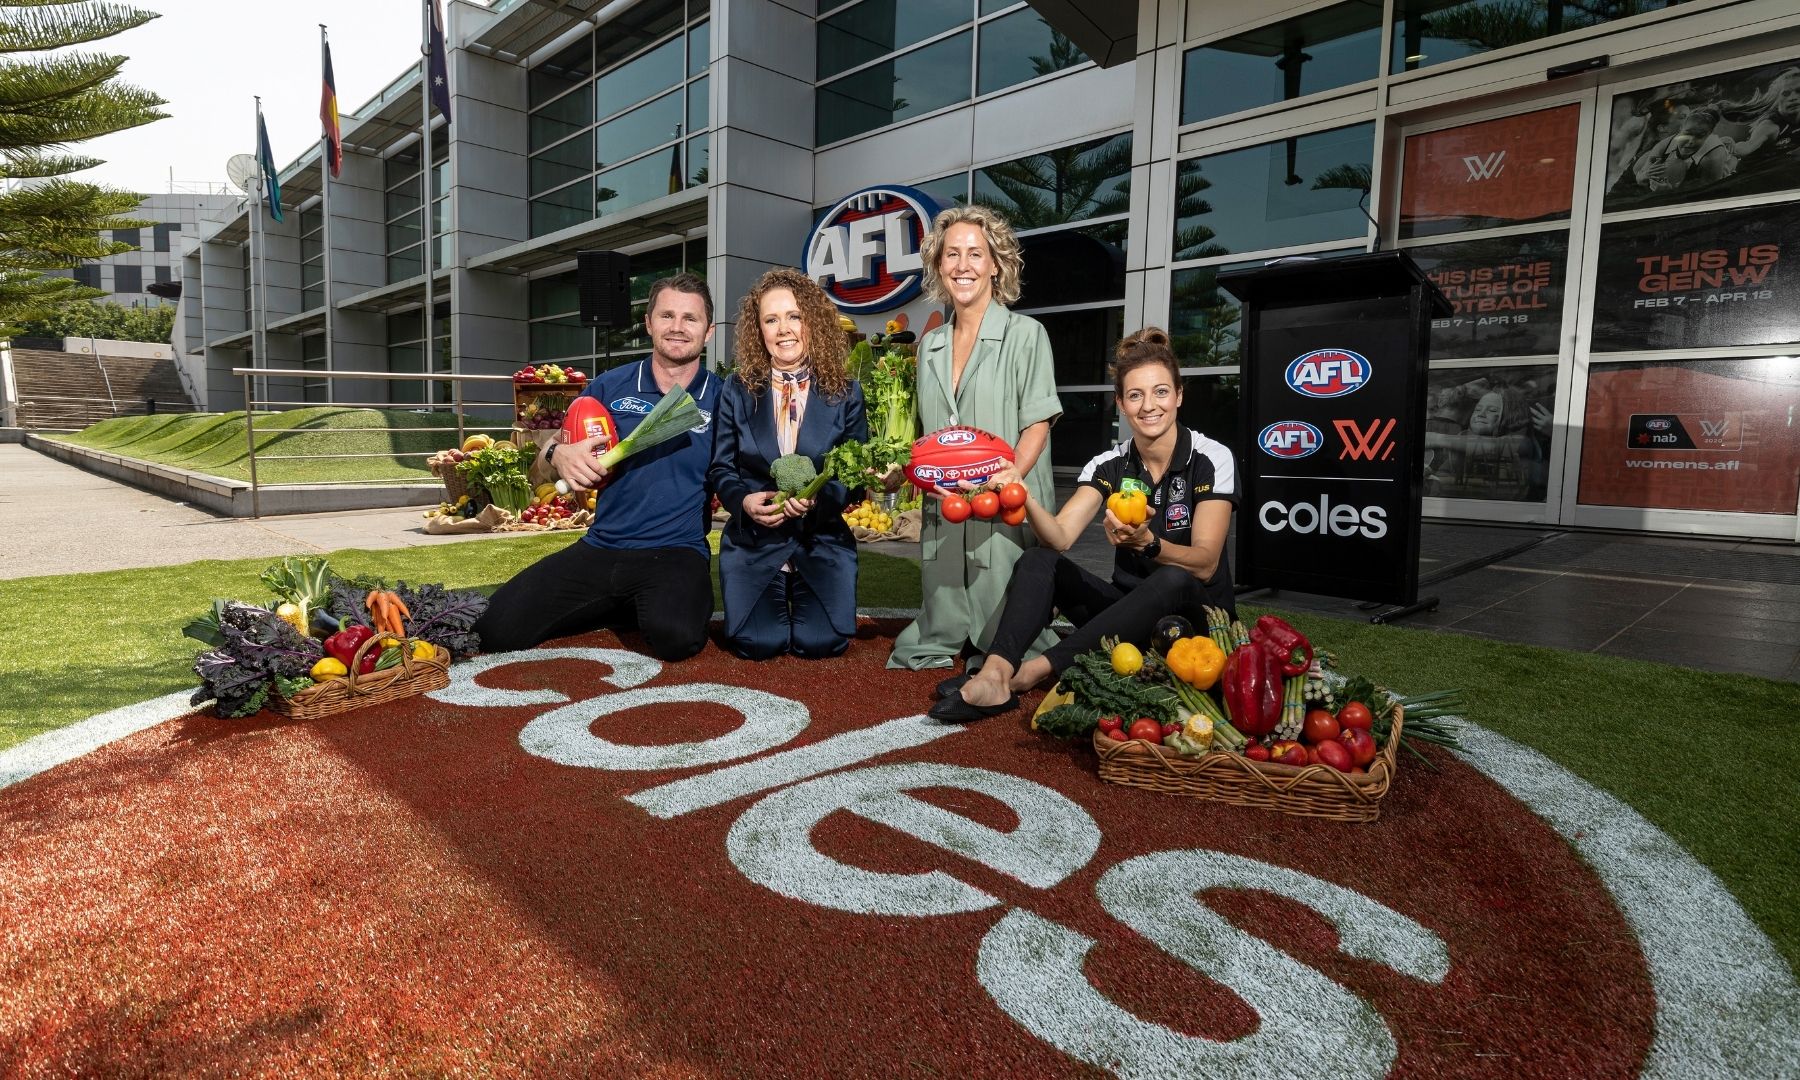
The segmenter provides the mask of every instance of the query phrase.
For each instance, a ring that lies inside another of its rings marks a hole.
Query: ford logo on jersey
[[[1285,372],[1286,383],[1296,392],[1312,398],[1336,398],[1352,393],[1367,383],[1372,374],[1371,365],[1365,357],[1353,351],[1341,349],[1318,349],[1302,355],[1291,362]]]
[[[614,413],[623,413],[639,415],[647,415],[653,408],[652,404],[640,398],[633,396],[627,396],[613,401],[609,405],[609,409]]]
[[[1258,444],[1264,452],[1279,459],[1296,460],[1309,456],[1321,448],[1323,441],[1322,430],[1312,424],[1296,420],[1282,420],[1266,426],[1259,435]]]
[[[806,242],[801,261],[808,276],[824,288],[840,311],[852,315],[883,311],[903,305],[919,292],[924,270],[919,248],[940,206],[929,196],[911,187],[883,185],[863,189],[846,197],[820,216]]]

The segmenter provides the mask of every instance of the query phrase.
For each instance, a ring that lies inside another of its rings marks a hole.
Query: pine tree
[[[0,0],[0,178],[8,189],[0,193],[0,336],[22,320],[49,315],[59,304],[105,295],[67,278],[46,277],[40,272],[131,250],[131,246],[102,238],[101,231],[150,225],[127,217],[141,199],[137,194],[70,179],[67,175],[101,164],[98,159],[66,152],[69,145],[164,118],[160,96],[116,80],[127,57],[80,51],[56,54],[59,50],[107,39],[159,17],[154,13],[115,3],[86,0]]]

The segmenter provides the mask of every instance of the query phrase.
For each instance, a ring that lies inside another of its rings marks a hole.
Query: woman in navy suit
[[[855,630],[857,545],[842,516],[852,492],[834,478],[810,501],[780,497],[769,473],[773,461],[789,452],[806,456],[819,468],[827,451],[843,442],[868,438],[861,387],[846,372],[847,340],[829,300],[817,284],[797,270],[781,268],[764,273],[740,305],[735,344],[736,369],[720,397],[709,483],[731,517],[720,539],[720,572],[724,603],[726,644],[741,657],[762,659],[789,652],[810,658],[842,654]]]

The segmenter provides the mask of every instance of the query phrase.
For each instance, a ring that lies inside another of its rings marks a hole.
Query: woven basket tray
[[[460,497],[469,494],[469,488],[463,476],[456,470],[455,463],[441,462],[431,466],[433,473],[442,481],[445,491],[445,502],[455,505]]]
[[[1099,777],[1105,781],[1166,793],[1216,800],[1236,805],[1273,809],[1289,814],[1359,822],[1375,821],[1380,815],[1380,803],[1395,778],[1402,718],[1397,711],[1389,739],[1361,777],[1323,765],[1301,767],[1255,762],[1238,754],[1215,750],[1198,758],[1185,758],[1163,747],[1140,740],[1117,741],[1096,730],[1092,741],[1099,758]]]
[[[354,673],[360,659],[386,635],[377,634],[363,643],[350,666],[351,674],[317,683],[288,698],[278,693],[270,695],[268,707],[271,711],[299,720],[313,720],[364,707],[394,701],[448,687],[449,653],[441,647],[436,647],[430,660],[416,660],[411,655],[414,638],[401,639],[401,663],[363,676]]]

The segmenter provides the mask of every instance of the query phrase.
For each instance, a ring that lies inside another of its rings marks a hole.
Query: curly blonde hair
[[[939,213],[920,247],[923,266],[923,290],[930,299],[942,303],[951,303],[951,296],[941,281],[938,270],[948,229],[959,224],[973,224],[981,229],[991,252],[996,269],[993,296],[1000,304],[1009,305],[1017,301],[1021,293],[1023,263],[1021,246],[1006,218],[997,211],[982,205],[967,205],[948,208]]]
[[[761,390],[769,384],[771,360],[760,329],[760,304],[765,294],[777,289],[788,289],[795,298],[807,330],[809,358],[814,386],[830,399],[841,399],[847,392],[850,379],[846,367],[848,340],[839,323],[838,311],[818,284],[798,269],[782,267],[765,272],[740,302],[734,348],[736,376],[751,390]]]

